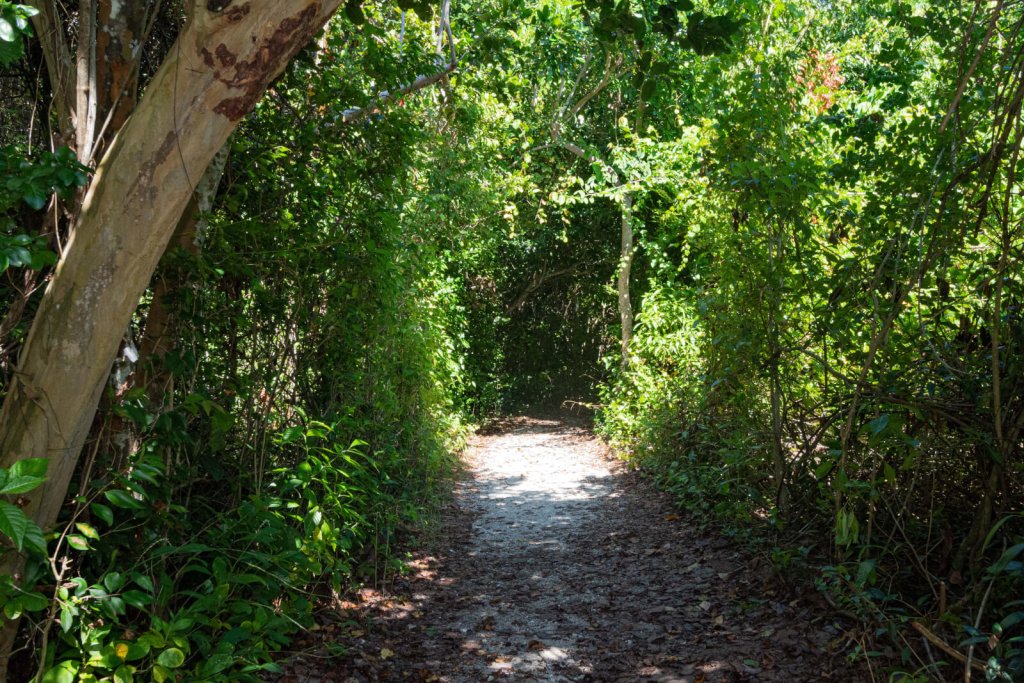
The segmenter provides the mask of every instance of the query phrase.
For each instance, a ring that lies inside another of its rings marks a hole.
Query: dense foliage
[[[713,72],[719,86],[700,91],[694,116],[676,141],[658,146],[659,161],[671,177],[643,245],[652,268],[628,371],[606,387],[601,429],[621,451],[652,467],[687,504],[736,520],[763,517],[784,539],[828,564],[819,576],[846,609],[872,625],[883,615],[930,623],[982,659],[994,680],[1021,675],[1021,502],[1022,350],[1020,261],[1022,241],[1016,168],[1020,137],[1020,16],[1016,9],[977,14],[975,5],[839,4],[830,9],[777,4],[758,19],[760,30]],[[908,671],[941,675],[918,640],[892,623],[881,644],[901,654]],[[789,551],[776,550],[777,560],[788,563]]]
[[[357,124],[332,123],[350,102],[361,104],[377,83],[394,82],[423,61],[424,26],[410,25],[402,66],[395,52],[379,52],[351,22],[342,21],[297,60],[232,140],[213,203],[197,216],[187,216],[125,341],[61,529],[46,547],[14,505],[2,501],[0,531],[36,554],[23,589],[6,582],[0,590],[6,617],[26,616],[43,680],[254,680],[297,630],[310,625],[314,604],[361,581],[382,581],[399,569],[394,539],[418,525],[437,504],[461,439],[467,398],[461,366],[465,318],[447,256],[436,178],[415,170],[445,161],[444,143],[465,125],[440,103],[426,97],[417,107]],[[47,189],[79,185],[85,180],[67,149],[19,163],[7,184],[12,268],[45,268],[53,255],[16,231],[17,201],[41,210]],[[0,493],[15,495],[38,483],[40,461],[27,461],[0,486]],[[27,678],[31,659],[17,675]]]
[[[291,62],[205,174],[125,338],[59,524],[44,534],[21,512],[19,498],[45,481],[46,460],[28,457],[0,471],[0,540],[30,558],[21,582],[0,575],[4,616],[23,617],[15,673],[44,680],[257,680],[322,604],[359,581],[380,581],[401,568],[395,543],[436,509],[468,425],[497,410],[559,398],[597,405],[599,430],[621,455],[654,474],[684,505],[771,542],[771,559],[782,572],[811,567],[827,599],[862,624],[855,655],[877,657],[912,680],[955,676],[969,657],[993,681],[1023,675],[1024,531],[1021,446],[1024,415],[1021,210],[1017,175],[1024,82],[1021,8],[1015,3],[776,0],[495,2],[353,2]],[[8,390],[41,291],[74,232],[74,218],[94,165],[81,164],[46,113],[54,93],[30,24],[33,8],[0,1],[0,64],[4,65],[0,201],[0,367]],[[141,65],[141,87],[172,44],[186,7],[164,2]],[[74,26],[77,13],[62,8],[58,18]]]

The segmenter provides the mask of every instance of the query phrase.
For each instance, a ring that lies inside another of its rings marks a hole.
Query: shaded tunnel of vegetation
[[[1018,2],[743,0],[322,1],[0,2],[0,391],[0,681],[261,680],[327,597],[401,572],[401,551],[446,500],[466,436],[489,417],[531,405],[581,404],[595,410],[595,428],[620,456],[651,474],[684,508],[765,551],[779,575],[811,582],[856,625],[851,656],[875,658],[900,681],[1024,677],[1024,324],[1024,214],[1018,163],[1024,131],[1024,7]]]

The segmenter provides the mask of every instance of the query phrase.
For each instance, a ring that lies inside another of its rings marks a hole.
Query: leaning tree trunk
[[[621,367],[624,372],[629,366],[629,349],[633,334],[633,312],[630,294],[630,286],[631,268],[634,252],[632,219],[633,203],[633,195],[627,192],[623,195],[621,213],[621,243],[620,260],[618,276],[618,299],[621,327]]]
[[[74,235],[40,304],[22,352],[16,374],[0,412],[0,467],[32,455],[49,459],[47,484],[22,498],[24,511],[44,529],[55,523],[122,336],[199,178],[238,122],[254,106],[272,80],[336,9],[341,0],[293,0],[230,2],[218,13],[206,11],[206,2],[195,2],[193,18],[146,89],[146,94],[103,157],[86,196]],[[16,626],[9,622],[0,634],[0,682],[4,680]],[[10,551],[0,563],[0,573],[18,576],[24,560]]]
[[[167,354],[173,350],[174,313],[167,299],[175,292],[186,286],[186,281],[165,272],[162,277],[158,276],[152,286],[152,300],[138,348],[139,354],[135,369],[134,386],[143,389],[151,407],[162,409],[170,385],[171,375],[165,363]],[[180,248],[195,257],[200,253],[205,240],[207,225],[206,216],[212,209],[217,190],[225,169],[229,153],[230,141],[217,153],[197,184],[188,204],[175,229],[169,249]]]

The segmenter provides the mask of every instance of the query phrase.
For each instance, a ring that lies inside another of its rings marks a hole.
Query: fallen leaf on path
[[[395,652],[393,650],[386,648],[382,648],[379,653],[380,659],[385,660],[395,655]]]
[[[532,651],[537,651],[546,649],[545,644],[540,641],[535,639],[529,641],[527,648]]]

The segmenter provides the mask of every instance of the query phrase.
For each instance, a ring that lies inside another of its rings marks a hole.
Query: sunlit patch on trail
[[[865,680],[832,669],[826,647],[838,632],[817,626],[798,600],[776,594],[733,541],[700,533],[645,481],[613,460],[589,431],[564,423],[524,419],[504,421],[504,431],[478,436],[468,456],[474,477],[462,483],[452,509],[447,549],[414,565],[404,584],[395,586],[401,600],[369,595],[374,625],[341,632],[360,635],[351,648],[365,653],[360,661],[367,680],[413,680],[459,683],[506,680],[552,683],[596,681],[662,681],[720,683],[744,680],[800,682],[821,680],[823,670],[834,683]]]

